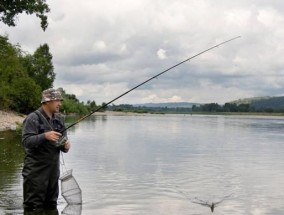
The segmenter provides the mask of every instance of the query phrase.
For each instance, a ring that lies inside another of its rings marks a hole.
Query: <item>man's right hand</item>
[[[56,142],[58,139],[59,141],[59,139],[62,135],[61,133],[54,131],[48,131],[50,132],[45,132],[44,134],[46,139],[51,141]]]

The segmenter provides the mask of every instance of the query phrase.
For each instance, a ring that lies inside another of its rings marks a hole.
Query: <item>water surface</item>
[[[87,120],[80,123],[69,131],[69,138],[72,143],[72,148],[68,154],[64,155],[66,169],[73,168],[73,173],[83,192],[83,204],[81,214],[89,215],[94,214],[106,215],[113,214],[204,214],[211,214],[210,208],[193,203],[189,200],[196,198],[210,202],[220,201],[225,196],[231,195],[215,209],[214,214],[251,215],[263,214],[276,215],[284,214],[284,172],[284,151],[283,138],[284,120],[280,117],[217,116],[187,115],[149,115],[115,116],[93,116]],[[8,144],[6,140],[0,140],[1,165],[0,170],[0,214],[21,214],[22,186],[21,188],[22,149],[18,139],[12,138]],[[59,202],[59,211],[63,210],[66,205],[61,196]],[[8,154],[12,155],[3,158],[2,154]],[[11,145],[17,147],[7,147]]]

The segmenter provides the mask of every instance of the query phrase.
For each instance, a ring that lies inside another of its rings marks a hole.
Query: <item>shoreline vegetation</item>
[[[227,116],[263,116],[284,117],[284,113],[276,113],[254,112],[200,112],[174,113],[152,112],[146,112],[142,113],[142,112],[120,111],[106,111],[104,112],[97,112],[93,114],[96,116],[109,116],[107,115],[114,116],[133,116],[154,115],[198,115]],[[19,127],[21,127],[22,124],[26,116],[26,115],[11,111],[6,111],[0,110],[0,131],[15,130]],[[65,116],[80,116],[77,114],[69,114]]]

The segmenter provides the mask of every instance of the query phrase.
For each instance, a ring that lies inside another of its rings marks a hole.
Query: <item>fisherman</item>
[[[37,110],[28,115],[23,124],[22,136],[22,140],[26,153],[22,174],[23,176],[23,192],[24,199],[23,204],[25,211],[50,210],[57,210],[57,202],[59,191],[58,183],[60,172],[59,166],[60,164],[60,151],[67,153],[70,148],[70,142],[67,140],[61,145],[55,143],[64,135],[67,139],[66,132],[60,133],[65,127],[63,119],[59,112],[60,105],[63,99],[60,91],[50,88],[42,92],[41,107]]]

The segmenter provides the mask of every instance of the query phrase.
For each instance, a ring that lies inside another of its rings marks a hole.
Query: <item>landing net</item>
[[[80,188],[79,185],[76,180],[73,176],[72,173],[72,169],[70,170],[68,170],[64,173],[62,175],[59,179],[61,180],[61,193],[63,197],[69,205],[78,205],[82,204],[82,193]]]

